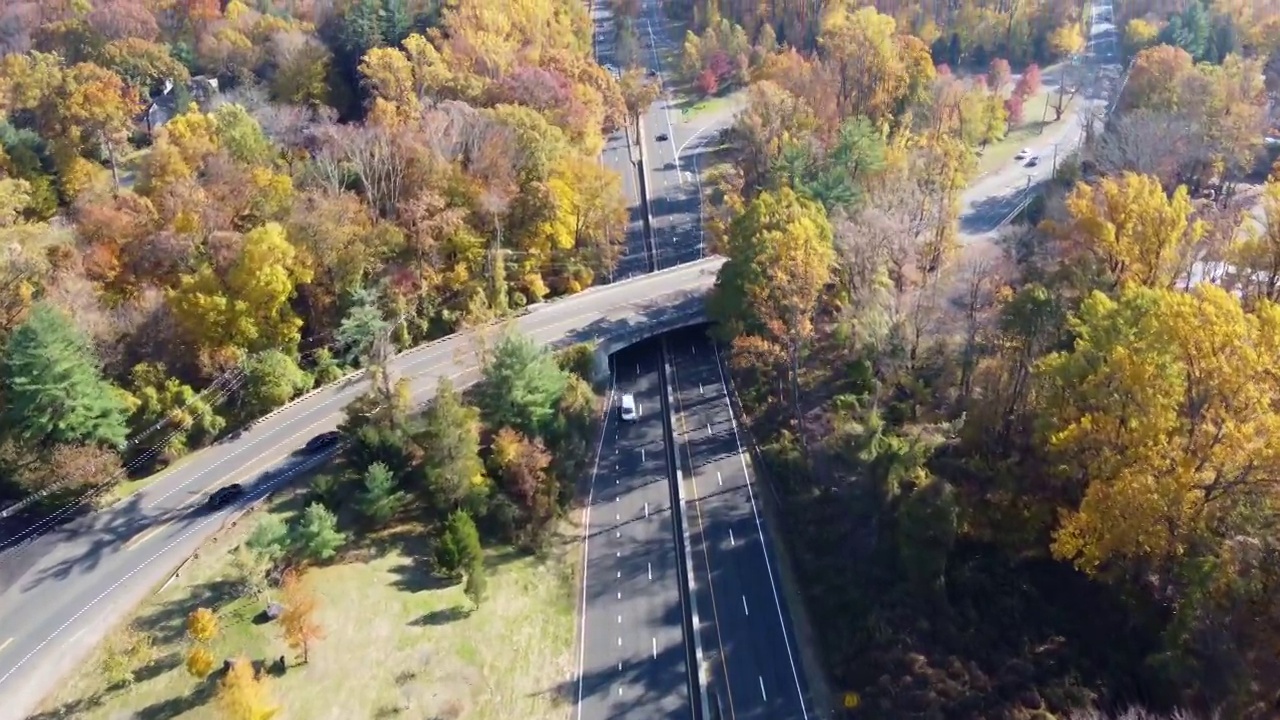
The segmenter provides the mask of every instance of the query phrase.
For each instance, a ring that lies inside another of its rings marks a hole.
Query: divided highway
[[[691,688],[682,620],[683,612],[675,546],[675,531],[660,374],[662,369],[656,342],[649,340],[613,356],[612,384],[602,436],[593,472],[587,513],[577,718],[584,720],[686,720],[695,717],[691,704]],[[618,399],[629,392],[635,398],[638,417],[633,423],[619,419]]]
[[[691,541],[695,591],[711,701],[725,720],[807,720],[813,714],[786,603],[778,585],[777,564],[761,514],[749,467],[727,391],[725,373],[715,344],[701,331],[684,331],[666,335],[669,351],[677,456],[682,466],[688,507],[686,514]]]

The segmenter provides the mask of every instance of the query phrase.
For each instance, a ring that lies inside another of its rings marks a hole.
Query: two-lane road
[[[687,512],[704,659],[710,678],[708,689],[717,696],[724,720],[808,720],[813,711],[794,638],[789,611],[778,585],[777,564],[757,502],[757,497],[725,384],[725,377],[714,345],[701,330],[692,330],[668,335],[675,400],[675,436],[684,472],[689,506]]]
[[[613,387],[593,475],[586,526],[581,657],[577,718],[583,720],[689,720],[693,717],[684,636],[667,457],[659,381],[660,363],[654,342],[646,342],[613,356]],[[621,421],[617,401],[626,392],[634,395],[639,413],[636,422]]]
[[[28,564],[0,594],[0,720],[19,720],[25,718],[75,664],[82,661],[107,631],[217,528],[217,523],[186,518],[214,486],[249,478],[278,465],[314,436],[337,427],[344,407],[369,387],[366,379],[357,377],[321,389],[255,423],[239,437],[197,453],[126,502],[49,532],[27,547],[0,552],[0,562],[20,561]],[[534,309],[512,322],[514,328],[540,343],[556,347],[624,333],[644,319],[684,313],[701,306],[722,259],[712,258],[697,264],[597,288]],[[429,400],[439,379],[447,376],[460,388],[479,379],[479,333],[468,332],[400,354],[392,362],[392,372],[410,380],[415,401]]]

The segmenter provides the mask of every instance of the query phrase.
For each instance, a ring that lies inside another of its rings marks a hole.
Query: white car
[[[1022,160],[1026,159],[1032,155],[1032,151],[1028,148],[1024,148],[1017,153],[1014,157],[1015,160]]]
[[[638,412],[636,402],[633,394],[627,393],[622,396],[619,408],[619,415],[621,420],[627,422],[635,422],[638,418]]]

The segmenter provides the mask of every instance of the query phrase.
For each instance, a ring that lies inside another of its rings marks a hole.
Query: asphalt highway
[[[601,164],[618,173],[622,182],[622,189],[628,204],[626,227],[616,229],[622,234],[621,256],[609,280],[614,282],[650,272],[647,243],[644,237],[637,166],[638,149],[632,145],[630,132],[619,130],[606,138],[605,148],[601,155]],[[595,0],[589,3],[593,26],[593,47],[597,62],[602,65],[619,65],[614,53],[615,43],[614,19],[610,0]]]
[[[577,718],[581,720],[689,720],[693,715],[684,637],[669,476],[660,387],[660,359],[656,343],[649,340],[613,356],[613,384],[607,416],[592,477],[586,529],[586,540]],[[620,420],[617,401],[625,392],[634,394],[639,417],[633,423]]]
[[[700,126],[682,116],[670,87],[671,82],[661,61],[664,56],[678,49],[683,38],[679,33],[679,26],[664,15],[657,0],[646,0],[642,5],[637,30],[647,42],[644,55],[649,68],[654,71],[664,91],[642,119],[645,179],[650,201],[652,240],[659,268],[665,268],[699,259],[706,253],[702,240],[701,187],[697,155],[704,147],[703,140],[716,138],[720,130],[732,124],[732,114],[724,114],[704,120]]]
[[[268,469],[279,468],[313,436],[334,429],[341,420],[343,407],[368,388],[367,380],[358,376],[318,390],[256,422],[238,437],[195,454],[123,503],[43,533],[43,527],[32,527],[33,533],[1,539],[0,562],[9,565],[11,582],[0,590],[0,720],[19,720],[28,716],[72,666],[84,659],[107,631],[219,527],[196,510],[214,488],[233,481],[252,481]],[[723,259],[713,257],[696,264],[593,289],[562,300],[535,307],[512,323],[515,329],[540,342],[556,347],[598,338],[623,336],[643,330],[646,323],[699,308]],[[449,377],[460,387],[478,380],[480,340],[500,330],[463,333],[401,354],[392,363],[393,374],[410,379],[415,401],[429,400],[440,377]]]
[[[725,720],[805,720],[814,716],[785,599],[778,587],[777,564],[757,502],[758,498],[725,385],[725,376],[715,347],[701,328],[667,335],[675,400],[673,411],[677,452],[683,467],[695,587],[705,665],[709,676],[708,689],[716,695]]]

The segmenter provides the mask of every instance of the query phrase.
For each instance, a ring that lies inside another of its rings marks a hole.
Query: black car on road
[[[342,439],[342,433],[338,431],[330,431],[316,436],[309,440],[302,450],[303,454],[314,454],[329,448],[335,445]]]
[[[206,502],[207,507],[211,509],[219,509],[244,494],[244,487],[238,483],[234,483],[218,489],[210,496]]]

